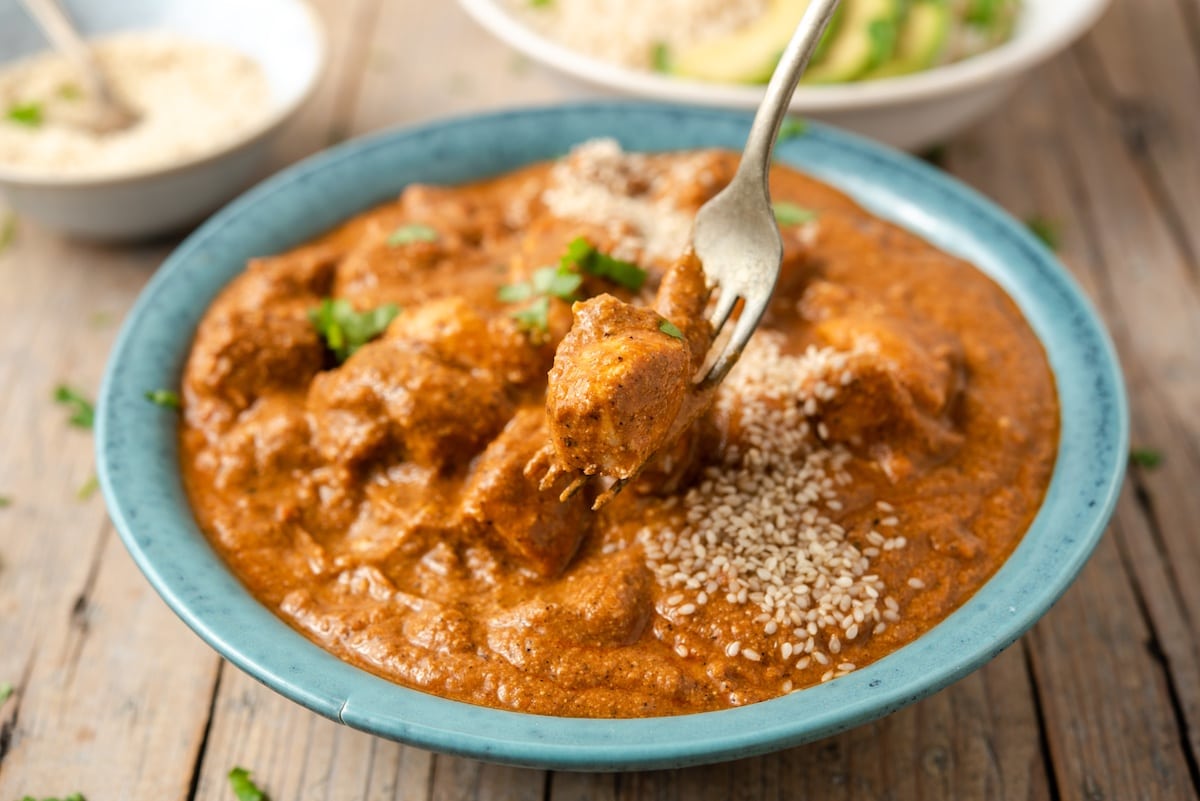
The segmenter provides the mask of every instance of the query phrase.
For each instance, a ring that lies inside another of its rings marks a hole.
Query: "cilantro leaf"
[[[0,253],[3,253],[15,241],[17,229],[17,218],[16,214],[12,212],[8,212],[4,216],[2,221],[0,221]]]
[[[1160,466],[1164,459],[1163,454],[1159,450],[1151,448],[1135,448],[1131,450],[1129,457],[1130,462],[1137,466],[1150,470],[1154,469]]]
[[[16,103],[8,108],[6,116],[10,122],[33,128],[40,127],[44,121],[43,106],[38,102]]]
[[[1031,217],[1025,221],[1028,229],[1053,251],[1058,251],[1061,243],[1061,236],[1060,227],[1056,222],[1040,217]]]
[[[808,130],[808,125],[807,121],[799,117],[787,117],[781,124],[777,138],[777,142],[782,142],[797,138],[804,135]]]
[[[62,799],[62,801],[86,801],[81,792],[74,792]],[[20,801],[39,801],[32,796],[26,795]],[[59,801],[59,798],[45,798],[41,801]]]
[[[560,262],[560,266],[565,269],[576,267],[585,273],[610,280],[619,285],[633,291],[639,290],[647,279],[647,272],[633,263],[615,258],[599,251],[583,237],[578,237],[568,244],[567,250]]]
[[[163,389],[157,389],[155,390],[147,391],[144,396],[147,400],[159,406],[177,410],[181,408],[181,400],[179,394],[171,390]]]
[[[438,231],[428,226],[420,224],[409,224],[401,226],[393,231],[387,239],[387,244],[392,247],[397,247],[416,242],[433,242],[438,240]]]
[[[77,489],[76,494],[77,499],[81,501],[89,500],[95,493],[99,486],[97,477],[93,474]]]
[[[668,320],[664,319],[659,323],[659,330],[668,335],[682,340],[684,338],[682,333],[678,327]]]
[[[668,46],[662,42],[658,42],[653,47],[651,55],[651,61],[654,71],[662,73],[669,73],[672,67],[671,58],[671,54]]]
[[[394,304],[385,304],[374,309],[357,313],[346,299],[325,298],[320,305],[308,311],[309,320],[340,363],[344,361],[358,349],[381,334],[401,310]]]
[[[817,213],[812,210],[787,201],[777,201],[772,204],[775,218],[781,226],[791,226],[809,222],[817,218]]]
[[[0,508],[6,508],[12,505],[13,501],[11,497],[4,495],[0,495]]]
[[[565,301],[572,301],[576,299],[576,294],[583,281],[582,276],[575,272],[560,266],[558,267],[549,266],[538,269],[532,276],[532,289],[534,293],[558,298]]]
[[[514,284],[502,285],[497,291],[497,298],[502,302],[510,303],[523,301],[533,296],[533,288],[529,281]]]
[[[14,686],[11,682],[5,681],[0,683],[0,706],[11,697],[15,690]]]
[[[93,427],[95,411],[92,403],[78,391],[66,385],[60,385],[55,389],[54,400],[58,403],[67,407],[72,411],[68,421],[72,426],[89,429]]]
[[[228,775],[228,780],[233,791],[239,801],[267,801],[267,796],[250,777],[250,771],[240,767],[234,767]]]
[[[549,329],[548,315],[549,311],[549,296],[541,295],[530,304],[522,309],[512,312],[511,316],[517,321],[519,327],[523,330],[536,333],[546,333]]]
[[[554,0],[528,0],[530,7],[535,8],[545,8],[551,6]]]

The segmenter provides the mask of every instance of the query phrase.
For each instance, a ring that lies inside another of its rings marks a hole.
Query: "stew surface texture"
[[[197,519],[212,543],[253,594],[304,635],[342,658],[403,685],[472,703],[539,714],[602,717],[669,715],[733,707],[776,697],[859,669],[918,637],[969,598],[1008,557],[1038,510],[1054,466],[1059,414],[1055,386],[1041,346],[1010,298],[980,271],[861,209],[841,193],[780,165],[771,183],[786,252],[782,275],[763,327],[704,410],[610,501],[592,510],[608,480],[596,475],[563,502],[564,476],[542,491],[536,456],[574,445],[571,425],[586,427],[590,444],[668,435],[661,416],[681,413],[695,320],[673,319],[671,266],[683,264],[694,211],[730,179],[738,156],[720,150],[638,155],[598,139],[557,160],[463,187],[409,186],[400,197],[289,253],[257,259],[215,300],[198,329],[183,380],[182,472]],[[327,325],[349,310],[371,314]],[[547,377],[557,378],[547,416]]]

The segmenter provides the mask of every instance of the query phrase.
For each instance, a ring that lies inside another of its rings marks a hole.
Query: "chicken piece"
[[[663,278],[653,310],[636,307],[605,294],[574,305],[575,324],[559,347],[549,377],[546,406],[551,441],[529,464],[528,473],[545,475],[543,486],[548,486],[564,474],[575,476],[563,496],[576,490],[588,476],[604,476],[614,480],[613,487],[596,500],[600,506],[645,467],[655,454],[677,442],[712,402],[712,389],[699,389],[694,382],[712,338],[712,328],[702,315],[709,293],[698,261],[689,253]]]
[[[912,469],[912,459],[938,458],[961,443],[961,436],[953,427],[952,413],[965,382],[961,344],[947,333],[875,316],[845,316],[829,318],[816,326],[815,333],[826,344],[850,354],[847,367],[851,380],[831,399],[825,402],[820,413],[830,440],[855,443],[904,440],[905,446],[877,454],[889,475],[897,478]]]
[[[544,411],[536,408],[528,408],[520,411],[481,456],[475,465],[465,491],[461,507],[463,517],[481,527],[510,554],[534,572],[543,577],[554,577],[562,572],[591,528],[593,518],[581,494],[560,503],[555,492],[541,492],[536,481],[523,475],[524,466],[547,439]]]
[[[308,407],[313,416],[316,445],[323,458],[338,464],[360,463],[390,448],[397,448],[399,455],[424,466],[444,467],[468,462],[503,425],[513,412],[503,379],[488,370],[463,367],[440,358],[428,344],[388,337],[365,345],[339,368],[316,375],[309,390]]]

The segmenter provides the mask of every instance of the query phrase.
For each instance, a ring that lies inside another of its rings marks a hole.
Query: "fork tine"
[[[735,307],[739,297],[738,293],[731,291],[721,291],[718,288],[718,293],[714,310],[709,319],[713,329],[714,333],[719,332],[729,317]]]
[[[709,371],[702,381],[701,385],[711,385],[721,381],[739,358],[748,341],[756,329],[769,301],[769,297],[763,298],[748,299],[736,322],[732,333],[726,341],[721,352],[713,362]]]

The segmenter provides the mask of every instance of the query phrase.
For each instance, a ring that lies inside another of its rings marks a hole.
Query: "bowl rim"
[[[1075,13],[1050,32],[1019,33],[992,49],[966,59],[908,75],[851,83],[817,86],[799,85],[789,106],[795,112],[834,112],[876,107],[892,107],[965,91],[977,86],[1019,74],[1046,60],[1087,31],[1103,14],[1112,0],[1076,0]],[[459,4],[478,24],[511,47],[546,66],[585,82],[661,101],[753,109],[760,102],[765,87],[699,81],[661,75],[615,64],[575,52],[536,31],[506,9],[504,0],[459,0]]]
[[[265,181],[226,207],[187,239],[151,279],[124,322],[105,372],[98,403],[96,441],[98,477],[115,526],[142,573],[179,617],[218,652],[269,687],[312,710],[353,727],[424,748],[515,765],[576,770],[605,770],[674,767],[748,756],[823,737],[890,713],[961,678],[1001,652],[1037,621],[1071,583],[1097,543],[1114,508],[1124,474],[1128,448],[1128,407],[1115,350],[1095,311],[1064,267],[1025,227],[970,188],[918,160],[821,124],[780,147],[779,159],[794,164],[803,146],[844,153],[873,167],[858,178],[871,184],[883,169],[939,195],[941,204],[969,210],[986,236],[1004,237],[1003,247],[1029,260],[1027,268],[1046,284],[1023,286],[1021,307],[1043,343],[1053,364],[1057,350],[1070,350],[1071,382],[1054,370],[1062,399],[1060,449],[1047,499],[1018,548],[978,592],[940,624],[900,650],[842,678],[780,698],[740,708],[672,717],[610,720],[547,717],[470,705],[399,686],[345,663],[304,638],[249,595],[199,533],[176,480],[162,482],[173,462],[175,423],[149,426],[143,392],[127,375],[148,369],[178,379],[180,364],[153,366],[181,340],[187,348],[194,330],[178,331],[179,310],[159,302],[166,290],[193,295],[195,275],[214,268],[203,250],[257,207],[267,209],[304,181],[332,174],[379,151],[413,149],[410,160],[456,133],[504,142],[508,127],[522,122],[546,131],[573,115],[586,121],[617,119],[638,137],[640,123],[686,119],[707,138],[720,127],[748,129],[750,115],[740,112],[625,101],[533,108],[459,117],[352,140],[310,158]],[[1057,546],[1068,549],[1062,560],[1035,564],[1049,576],[1014,573]],[[171,346],[153,342],[146,325],[171,323]],[[1094,443],[1067,440],[1067,428],[1095,424]],[[1068,316],[1037,308],[1037,325],[1026,304],[1043,303],[1065,303]],[[862,202],[851,175],[830,182]],[[1069,531],[1046,530],[1065,514],[1076,527]],[[920,225],[920,208],[910,218],[893,220],[910,228]],[[797,166],[827,181],[830,177],[807,163]],[[1067,460],[1080,475],[1063,477]]]
[[[301,0],[285,0],[300,11],[311,31],[314,50],[313,66],[304,84],[291,100],[274,108],[272,112],[237,138],[227,142],[214,150],[203,151],[180,161],[158,166],[153,165],[112,173],[86,174],[75,176],[0,164],[0,183],[25,188],[64,188],[105,187],[135,183],[149,179],[172,176],[198,168],[204,168],[236,151],[268,138],[288,121],[314,94],[327,66],[329,51],[329,35],[323,20],[311,3]],[[153,32],[161,29],[150,27],[131,27],[105,36],[117,36],[134,32]]]

